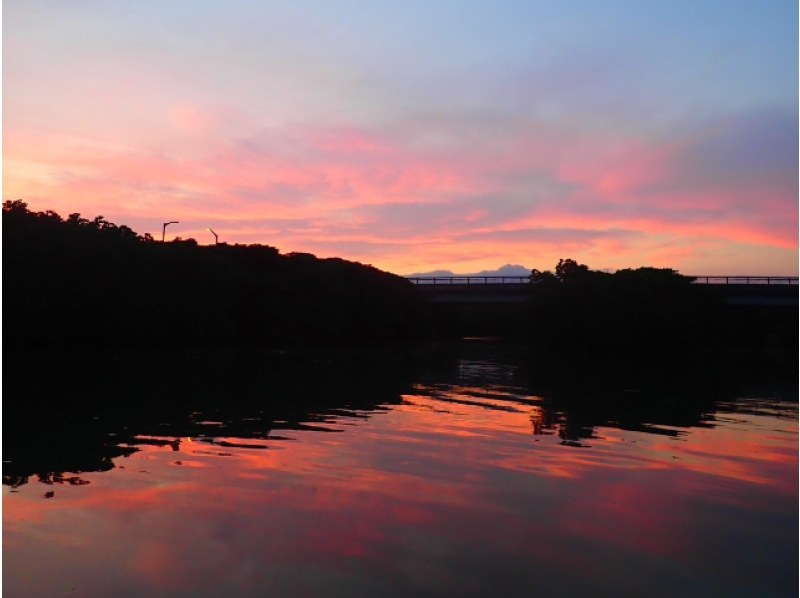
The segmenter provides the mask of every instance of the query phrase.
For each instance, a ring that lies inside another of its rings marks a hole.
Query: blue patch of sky
[[[322,91],[348,69],[353,73],[352,83],[381,88],[397,97],[390,110],[440,103],[453,109],[487,106],[530,114],[557,118],[567,113],[595,116],[660,112],[665,116],[743,110],[752,105],[797,105],[797,3],[792,1],[677,1],[667,2],[566,0],[562,2],[457,0],[390,2],[299,0],[291,2],[123,2],[37,3],[7,2],[4,8],[12,16],[5,35],[16,35],[14,27],[26,22],[25,30],[47,32],[53,47],[131,44],[143,51],[157,38],[164,43],[158,49],[186,54],[186,67],[224,69],[262,69],[265,86],[275,69],[298,67],[297,77],[312,86],[316,77]],[[54,11],[69,17],[65,23],[54,17]],[[32,15],[50,15],[47,20],[31,19]]]

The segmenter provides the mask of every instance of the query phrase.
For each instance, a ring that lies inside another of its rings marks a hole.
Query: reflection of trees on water
[[[627,422],[622,424],[607,413],[595,413],[572,407],[565,411],[561,411],[558,407],[539,405],[531,408],[531,412],[529,416],[533,436],[557,435],[563,445],[581,447],[586,445],[581,440],[597,438],[596,428],[601,427],[609,427],[668,436],[677,436],[681,433],[677,430],[663,427],[665,425],[674,425],[686,428],[690,427],[707,426],[705,411],[701,410],[696,411],[693,416],[682,420],[682,424],[667,424],[664,420],[655,425],[643,421],[633,422],[633,418],[629,416]]]
[[[139,350],[109,355],[51,355],[7,364],[4,389],[3,484],[17,488],[33,477],[46,484],[84,484],[81,473],[111,470],[115,460],[136,452],[142,445],[159,445],[179,452],[187,437],[223,454],[226,448],[268,449],[272,441],[289,437],[294,429],[336,434],[346,429],[344,422],[362,420],[403,402],[403,394],[424,394],[438,402],[491,411],[518,412],[529,419],[533,435],[558,437],[567,446],[584,446],[603,426],[675,437],[680,429],[713,425],[716,411],[735,412],[734,391],[718,383],[702,384],[693,379],[661,377],[652,384],[628,388],[604,384],[601,376],[583,372],[559,377],[532,371],[525,359],[504,346],[484,344],[449,347],[350,351],[318,350],[292,354],[269,354],[230,350],[161,354]],[[777,402],[757,407],[775,412]]]
[[[90,483],[79,475],[83,473],[108,471],[114,468],[114,459],[130,455],[138,449],[119,445],[120,436],[114,434],[113,427],[106,429],[97,425],[97,419],[88,425],[75,418],[70,421],[60,421],[57,414],[44,412],[36,419],[5,414],[3,441],[4,457],[2,483],[13,488],[25,485],[32,475],[41,483],[48,484],[84,485]]]
[[[45,484],[84,484],[81,473],[107,471],[115,467],[114,460],[135,453],[142,445],[158,445],[180,452],[182,439],[190,438],[215,448],[264,448],[267,440],[283,438],[282,430],[339,431],[342,419],[357,419],[402,401],[401,395],[409,389],[407,364],[380,351],[319,350],[277,354],[240,350],[150,352],[139,349],[105,355],[55,353],[22,359],[9,366],[4,381],[3,484],[16,488],[34,478]]]
[[[504,347],[500,359],[485,358],[487,345],[470,347],[467,358],[460,358],[454,371],[457,381],[467,387],[483,388],[478,396],[462,396],[461,401],[484,400],[486,409],[499,409],[497,397],[505,397],[507,403],[525,406],[534,436],[557,436],[563,445],[585,446],[583,441],[597,438],[597,428],[607,427],[672,437],[680,436],[683,429],[714,426],[715,411],[738,410],[743,408],[733,400],[739,391],[739,381],[727,370],[722,377],[712,368],[698,369],[681,361],[648,360],[647,356],[615,363],[598,356],[590,361],[542,361],[539,355],[533,360],[524,348],[516,351]],[[783,410],[780,394],[762,410],[773,413]],[[789,401],[797,401],[797,388],[792,388],[784,393]],[[788,407],[789,417],[796,417],[796,407]]]
[[[531,408],[530,418],[533,434],[534,436],[547,435],[551,435],[555,433],[555,422],[552,416],[552,412],[540,406],[535,406]]]
[[[718,400],[732,397],[734,390],[710,376],[700,381],[686,375],[685,371],[650,364],[651,376],[644,376],[641,369],[629,368],[633,375],[626,377],[624,368],[619,368],[611,376],[601,368],[573,362],[534,368],[523,351],[513,351],[502,345],[500,356],[492,356],[490,344],[464,346],[465,354],[452,355],[450,361],[443,358],[417,388],[417,392],[444,403],[483,408],[489,411],[517,411],[528,415],[533,436],[556,436],[563,445],[583,447],[586,440],[597,439],[597,428],[608,427],[667,436],[679,436],[680,429],[709,426]],[[450,371],[450,376],[443,382],[441,374]]]
[[[599,404],[573,403],[550,399],[530,408],[531,429],[534,436],[557,435],[563,444],[570,446],[587,446],[581,441],[597,437],[596,428],[606,427],[671,437],[679,437],[684,429],[702,427],[714,427],[719,421],[730,421],[740,415],[757,415],[783,419],[796,419],[798,411],[795,395],[784,400],[777,398],[769,400],[749,399],[745,402],[729,400],[699,400],[695,398],[670,399],[660,400],[643,396],[624,399],[606,399]]]

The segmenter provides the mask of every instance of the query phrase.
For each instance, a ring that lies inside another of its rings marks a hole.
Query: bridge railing
[[[474,285],[497,284],[521,284],[529,282],[529,276],[456,276],[452,277],[408,277],[407,279],[414,284],[419,285]]]
[[[524,284],[530,281],[529,276],[435,276],[433,277],[406,277],[411,283],[418,285],[474,285],[497,284]],[[694,284],[751,285],[798,285],[798,277],[784,276],[689,276]]]
[[[798,285],[798,277],[794,277],[788,276],[784,277],[780,276],[694,276],[694,284],[720,284],[727,285],[731,284],[742,285]]]

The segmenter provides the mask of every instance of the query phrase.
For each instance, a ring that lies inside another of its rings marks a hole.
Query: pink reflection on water
[[[753,539],[753,529],[768,523],[770,508],[784,515],[797,501],[797,421],[742,414],[709,428],[682,429],[674,438],[604,427],[582,448],[561,445],[557,435],[534,436],[541,409],[530,396],[510,403],[497,393],[488,398],[476,389],[451,389],[445,392],[410,394],[401,405],[335,433],[292,431],[288,441],[265,440],[266,451],[183,441],[176,452],[170,446],[145,445],[111,472],[83,474],[92,484],[84,487],[56,486],[53,500],[42,501],[43,486],[31,484],[13,494],[3,491],[4,539],[11,587],[50,593],[65,584],[99,594],[120,586],[138,592],[256,595],[265,592],[325,594],[339,584],[356,594],[411,592],[485,592],[497,588],[520,591],[535,580],[541,592],[579,592],[593,587],[640,593],[652,582],[648,574],[704,579],[724,561],[758,589],[756,571],[771,555],[743,557],[732,542],[748,540],[761,549],[786,531],[764,529],[764,539]],[[22,575],[37,562],[47,562],[53,582]],[[633,570],[621,574],[623,561]]]

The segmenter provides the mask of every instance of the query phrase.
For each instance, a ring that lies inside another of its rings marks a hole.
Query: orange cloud
[[[13,130],[8,137],[5,181],[7,197],[24,198],[35,208],[102,216],[158,236],[162,220],[179,220],[171,234],[211,240],[203,231],[211,225],[225,242],[264,242],[285,250],[342,256],[400,273],[442,268],[457,270],[489,269],[511,262],[541,267],[564,257],[586,257],[591,267],[667,266],[695,271],[709,253],[718,253],[716,270],[722,272],[744,246],[756,247],[761,255],[783,251],[780,268],[797,269],[791,254],[797,247],[797,205],[789,200],[797,184],[763,173],[733,188],[722,178],[699,179],[696,172],[688,172],[684,158],[691,139],[658,142],[632,136],[594,140],[579,131],[531,125],[482,144],[479,131],[463,146],[455,142],[463,133],[442,130],[447,143],[419,144],[417,132],[358,127],[303,127],[258,129],[245,138],[207,140],[198,148],[177,137],[158,145],[124,148],[68,135],[54,141],[42,134],[35,138]],[[188,104],[176,107],[171,115],[176,124],[200,133],[216,124],[213,117]],[[679,263],[643,263],[639,260],[663,260],[680,257]],[[777,267],[774,260],[761,268]]]

